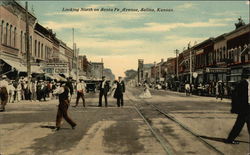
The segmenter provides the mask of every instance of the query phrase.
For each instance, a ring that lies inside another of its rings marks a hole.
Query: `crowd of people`
[[[161,90],[161,89],[165,90],[169,90],[181,92],[185,92],[187,96],[188,95],[193,94],[203,96],[212,96],[216,97],[216,99],[230,98],[232,94],[232,91],[236,84],[235,82],[224,82],[220,80],[221,81],[214,82],[216,81],[211,81],[207,83],[195,83],[190,84],[190,83],[186,81],[180,82],[181,81],[157,82],[149,82],[139,83],[138,86],[144,86],[145,88],[145,83],[146,83],[148,88],[152,88],[157,90]]]

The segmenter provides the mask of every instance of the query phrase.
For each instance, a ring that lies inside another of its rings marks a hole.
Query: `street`
[[[71,155],[94,154],[92,155],[109,154],[153,154],[151,155],[160,154],[224,154],[229,155],[242,154],[248,154],[250,145],[246,124],[237,140],[241,143],[237,145],[225,144],[223,141],[228,135],[236,119],[236,115],[230,113],[230,100],[226,99],[220,100],[211,97],[187,96],[183,93],[174,92],[162,90],[150,90],[152,94],[152,98],[148,99],[142,99],[138,98],[139,94],[143,91],[142,88],[129,87],[124,95],[125,106],[120,108],[116,107],[116,100],[109,96],[108,100],[109,104],[107,108],[103,107],[97,107],[98,103],[98,93],[87,93],[86,98],[87,107],[83,108],[81,100],[77,108],[72,107],[75,103],[75,95],[73,98],[69,110],[69,115],[77,124],[76,129],[72,130],[69,124],[64,121],[61,130],[54,132],[58,101],[54,99],[46,102],[39,102],[23,101],[19,103],[9,103],[6,107],[6,112],[0,113],[0,155],[18,154],[39,155],[45,154],[48,155]],[[158,107],[163,112],[167,113],[168,117],[153,108]]]

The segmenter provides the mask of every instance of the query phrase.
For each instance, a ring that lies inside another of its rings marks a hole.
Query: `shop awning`
[[[44,73],[41,67],[39,66],[31,66],[31,72],[34,73]]]
[[[2,60],[14,68],[20,72],[27,72],[27,67],[23,65],[19,62],[18,62],[11,60],[6,59],[2,59]]]
[[[68,81],[66,79],[59,75],[55,74],[52,75],[54,78],[55,79],[58,81]]]

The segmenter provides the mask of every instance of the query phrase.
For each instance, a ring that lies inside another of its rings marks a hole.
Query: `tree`
[[[137,71],[132,69],[128,70],[127,70],[124,72],[126,76],[125,79],[125,81],[128,81],[136,78],[137,74]]]

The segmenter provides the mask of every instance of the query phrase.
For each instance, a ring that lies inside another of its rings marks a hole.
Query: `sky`
[[[235,29],[234,23],[236,23],[240,15],[247,25],[249,22],[249,1],[165,1],[79,1],[29,1],[29,7],[32,7],[39,23],[46,27],[53,29],[59,39],[63,40],[69,47],[72,47],[73,41],[72,28],[74,28],[74,40],[80,50],[80,55],[86,55],[91,62],[101,62],[102,58],[105,68],[110,68],[116,76],[124,76],[124,71],[128,69],[137,69],[138,59],[144,59],[144,63],[151,63],[158,62],[162,59],[166,60],[171,57],[175,56],[174,50],[178,49],[181,51],[186,48],[189,42],[193,45],[203,41],[211,37],[215,37],[231,31]],[[171,11],[157,11],[157,8],[168,10]],[[100,11],[103,7],[107,11]],[[123,11],[124,8],[131,10],[127,11]],[[142,8],[149,10],[141,11]]]

